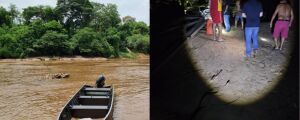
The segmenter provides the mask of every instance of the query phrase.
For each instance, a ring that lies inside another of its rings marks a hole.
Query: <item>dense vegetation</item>
[[[149,26],[143,22],[137,22],[134,17],[128,16],[121,18],[120,17],[115,4],[104,4],[91,2],[88,0],[58,0],[55,8],[47,6],[32,6],[24,8],[22,12],[18,11],[15,5],[12,5],[7,9],[0,7],[0,58],[21,58],[37,56],[71,56],[75,55],[90,56],[115,57],[119,57],[132,51],[136,52],[149,53]]]

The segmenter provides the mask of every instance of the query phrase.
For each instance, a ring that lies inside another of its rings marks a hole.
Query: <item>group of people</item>
[[[256,56],[255,55],[258,49],[258,35],[260,23],[260,19],[263,15],[263,8],[261,2],[258,0],[243,0],[243,4],[241,4],[240,0],[236,0],[235,27],[237,27],[237,22],[240,20],[245,33],[245,42],[246,48],[245,53],[246,57]],[[275,49],[280,49],[281,51],[284,42],[288,36],[288,30],[291,25],[294,18],[293,12],[292,8],[290,4],[288,4],[287,0],[281,0],[277,7],[273,15],[270,23],[270,27],[272,28],[273,22],[276,16],[278,15],[278,19],[275,24],[273,35],[275,43]],[[231,0],[209,0],[210,14],[212,19],[213,25],[213,40],[220,41],[220,42],[225,40],[222,37],[222,23],[224,20],[225,29],[226,33],[230,31],[230,20],[229,22],[230,14],[229,7],[231,3]],[[281,35],[281,43],[278,43],[280,35]],[[245,29],[244,26],[244,17],[245,19]]]

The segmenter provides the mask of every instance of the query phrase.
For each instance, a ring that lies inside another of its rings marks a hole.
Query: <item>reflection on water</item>
[[[115,103],[114,120],[145,120],[149,119],[149,57],[145,58],[140,58],[136,60],[115,59],[113,60],[82,60],[42,61],[26,61],[4,60],[0,61],[0,119],[3,120],[7,119],[12,120],[52,120],[56,118],[62,108],[74,93],[84,84],[94,85],[96,79],[99,74],[102,73],[107,77],[106,84],[108,85],[113,84],[115,88]],[[60,80],[47,77],[48,74],[58,73],[59,72],[70,73],[70,78]]]

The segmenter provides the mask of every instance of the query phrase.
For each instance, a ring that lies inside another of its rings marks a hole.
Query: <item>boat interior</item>
[[[68,104],[67,107],[69,108],[64,108],[64,110],[62,113],[63,116],[59,117],[62,118],[74,119],[81,118],[91,118],[95,119],[104,118],[107,114],[109,112],[111,101],[112,94],[112,89],[110,88],[99,88],[87,87],[83,87],[74,97]]]

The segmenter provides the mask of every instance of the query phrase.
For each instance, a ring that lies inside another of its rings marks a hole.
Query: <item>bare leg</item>
[[[218,25],[218,38],[217,36],[218,40],[219,41],[223,41],[222,34],[222,24],[220,22]]]
[[[237,28],[237,20],[235,20],[235,28]]]
[[[245,22],[241,21],[242,26],[242,30],[244,27],[244,23]]]
[[[285,38],[282,38],[281,41],[280,50],[282,50],[282,47],[285,40]]]
[[[276,38],[274,38],[275,44],[275,49],[276,49],[280,48],[278,46],[278,39]]]
[[[216,23],[213,23],[213,40],[216,40]]]

